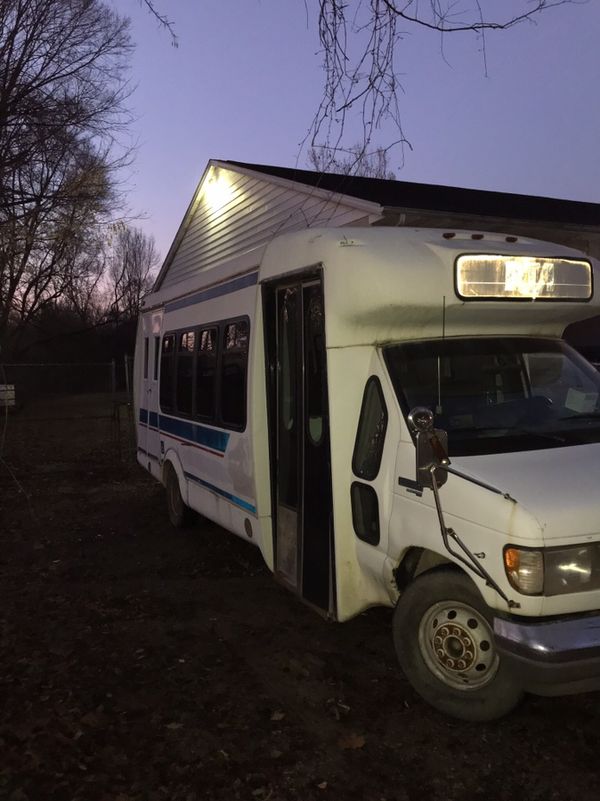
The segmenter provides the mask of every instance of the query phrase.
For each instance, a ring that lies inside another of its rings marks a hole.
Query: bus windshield
[[[448,431],[449,456],[470,455],[552,448],[600,441],[600,373],[563,340],[523,337],[479,337],[475,338],[450,338],[388,345],[382,350],[401,407],[405,415],[416,406],[427,406],[435,413],[435,426]]]

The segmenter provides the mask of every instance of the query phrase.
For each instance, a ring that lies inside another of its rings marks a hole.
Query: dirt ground
[[[371,610],[345,625],[325,622],[272,580],[256,549],[204,520],[186,534],[173,531],[168,524],[162,488],[129,459],[116,457],[114,432],[108,419],[93,419],[89,407],[80,419],[50,419],[47,404],[43,421],[25,411],[9,416],[0,483],[0,799],[10,801],[198,801],[202,799],[390,801],[500,799],[597,801],[600,796],[600,694],[554,699],[528,698],[512,716],[493,724],[467,724],[444,718],[421,701],[401,674],[393,655],[389,610]]]

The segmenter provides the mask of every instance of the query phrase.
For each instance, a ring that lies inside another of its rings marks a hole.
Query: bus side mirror
[[[450,464],[447,445],[448,437],[445,431],[434,428],[434,416],[432,411],[425,407],[414,407],[408,415],[408,424],[416,435],[416,479],[418,483],[425,487],[432,489],[434,479],[438,488],[446,483],[448,475],[444,467]]]

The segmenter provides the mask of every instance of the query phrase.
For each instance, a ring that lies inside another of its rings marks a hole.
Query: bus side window
[[[160,345],[160,336],[154,336],[154,357],[153,378],[154,382],[158,380],[159,372]]]
[[[387,411],[380,382],[377,377],[373,376],[368,379],[364,392],[352,463],[353,471],[357,477],[367,481],[373,481],[378,474],[382,456],[387,423]]]
[[[178,344],[176,378],[176,407],[179,412],[186,415],[191,415],[192,411],[193,391],[194,358],[196,335],[196,331],[187,331],[178,335]]]
[[[367,382],[363,398],[352,462],[352,468],[355,475],[365,481],[373,481],[378,475],[382,457],[388,418],[381,385],[377,377],[371,376]],[[361,481],[354,481],[351,487],[351,503],[354,531],[360,539],[373,545],[379,544],[380,536],[378,501],[377,494],[374,487]]]
[[[324,428],[323,424],[326,401],[324,395],[325,356],[323,303],[320,294],[313,294],[309,301],[305,324],[305,382],[306,386],[305,411],[307,419],[307,431],[312,444],[317,446],[322,442]],[[317,287],[311,287],[303,292],[314,292]]]
[[[198,334],[199,338],[196,375],[196,403],[195,410],[196,416],[205,420],[213,420],[215,416],[217,365],[218,328],[201,329]]]
[[[149,349],[149,338],[145,336],[144,341],[144,357],[143,370],[143,374],[144,380],[148,378]]]
[[[163,411],[171,412],[173,409],[173,392],[174,370],[174,343],[175,339],[173,334],[164,336],[162,344],[160,368],[160,406]]]
[[[237,429],[244,429],[246,422],[246,389],[249,331],[249,324],[246,319],[223,324],[222,352],[221,357],[221,419],[223,424]]]
[[[353,525],[356,534],[358,538],[372,545],[378,545],[380,538],[380,530],[377,493],[372,486],[358,482],[353,482],[351,486],[351,502]]]

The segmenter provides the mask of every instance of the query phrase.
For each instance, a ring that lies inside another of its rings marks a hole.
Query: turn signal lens
[[[543,552],[535,550],[527,550],[514,547],[507,547],[504,551],[504,563],[507,576],[512,586],[522,594],[531,595],[537,595],[543,593],[544,575],[544,567]]]

